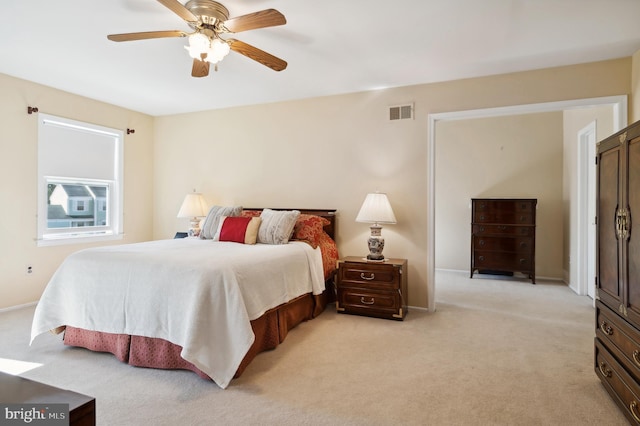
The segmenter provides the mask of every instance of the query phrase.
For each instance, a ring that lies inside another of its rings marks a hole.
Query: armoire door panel
[[[627,257],[628,265],[626,281],[628,282],[628,308],[632,311],[640,316],[640,227],[634,229],[634,218],[638,221],[637,225],[640,225],[640,137],[629,142],[627,149],[627,161],[628,184],[626,189],[628,213],[625,221],[625,225],[627,234]]]
[[[616,213],[619,206],[619,194],[620,148],[616,147],[600,155],[598,174],[598,195],[599,199],[598,214],[598,271],[599,278],[598,282],[599,292],[606,293],[620,303],[622,302],[621,286],[619,274],[620,248],[615,230],[617,222]]]

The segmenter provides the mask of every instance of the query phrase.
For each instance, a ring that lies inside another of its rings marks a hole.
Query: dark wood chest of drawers
[[[507,273],[519,272],[527,275],[535,284],[535,253],[536,199],[486,198],[472,199],[471,244],[470,275],[471,279],[475,271],[497,273]]]
[[[383,262],[371,262],[359,257],[346,257],[338,262],[338,270],[336,284],[337,297],[336,308],[338,312],[356,314],[391,319],[401,320],[407,315],[407,259],[388,259]]]

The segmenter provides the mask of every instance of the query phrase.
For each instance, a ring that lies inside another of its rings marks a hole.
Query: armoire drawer
[[[625,365],[628,371],[638,380],[640,380],[640,332],[622,319],[607,307],[599,301],[596,302],[596,335]]]
[[[598,338],[595,338],[595,371],[612,398],[619,406],[623,411],[626,417],[634,424],[640,424],[640,387],[611,354]]]

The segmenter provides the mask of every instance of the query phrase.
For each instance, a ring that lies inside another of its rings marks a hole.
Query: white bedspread
[[[305,293],[321,294],[324,288],[321,252],[302,242],[293,242],[283,245],[251,245],[186,238],[86,249],[70,255],[58,269],[48,284],[36,308],[31,331],[31,344],[38,335],[63,325],[98,331],[161,338],[183,347],[181,356],[206,373],[222,388],[226,388],[255,338],[249,321],[259,317],[268,310]]]

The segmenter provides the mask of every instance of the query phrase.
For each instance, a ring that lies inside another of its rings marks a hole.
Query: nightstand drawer
[[[369,290],[361,290],[353,288],[339,287],[337,297],[337,310],[373,316],[390,317],[402,318],[401,300],[398,292],[392,292]]]
[[[343,263],[339,269],[340,279],[341,283],[346,286],[370,289],[375,288],[383,290],[389,290],[398,289],[400,285],[400,269],[391,265],[380,265],[372,263],[362,265],[353,263]]]

